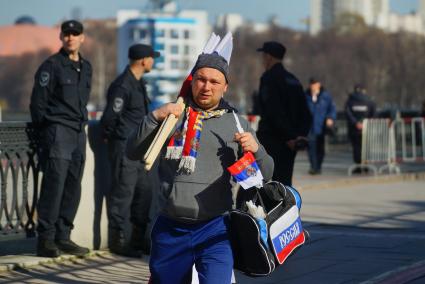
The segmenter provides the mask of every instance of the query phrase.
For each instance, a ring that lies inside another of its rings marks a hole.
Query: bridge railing
[[[31,237],[35,236],[35,220],[36,208],[39,185],[39,171],[38,160],[36,152],[38,141],[38,136],[32,127],[30,123],[22,122],[4,122],[0,124],[0,183],[1,187],[0,204],[0,240],[19,237]]]

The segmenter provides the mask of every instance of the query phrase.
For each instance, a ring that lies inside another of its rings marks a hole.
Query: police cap
[[[262,47],[257,49],[257,51],[266,53],[278,59],[283,59],[284,56],[286,52],[286,50],[285,46],[278,42],[274,41],[270,41],[268,42],[264,42]]]
[[[78,21],[74,20],[70,20],[62,23],[61,27],[61,31],[62,33],[73,32],[78,34],[82,34],[83,32],[83,24]]]
[[[141,59],[147,57],[151,57],[156,58],[160,56],[159,52],[153,50],[153,49],[150,45],[140,44],[134,44],[129,48],[128,53],[128,58],[134,60]]]

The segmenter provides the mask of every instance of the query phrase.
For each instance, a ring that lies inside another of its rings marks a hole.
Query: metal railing
[[[367,168],[372,170],[374,174],[381,173],[387,170],[390,173],[400,173],[399,163],[425,162],[425,118],[419,117],[413,118],[397,118],[391,121],[390,119],[366,119],[363,121],[362,140],[361,164],[355,164],[349,167],[348,173],[350,176],[355,168]]]
[[[35,223],[36,207],[39,184],[39,167],[36,152],[38,141],[37,134],[28,122],[2,122],[0,125],[0,183],[1,187],[0,206],[0,240],[21,237],[31,237],[35,236]]]

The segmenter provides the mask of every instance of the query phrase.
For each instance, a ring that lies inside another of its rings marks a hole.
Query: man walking
[[[310,164],[309,174],[314,175],[320,174],[322,164],[325,154],[325,137],[326,129],[332,129],[334,125],[334,121],[336,120],[336,109],[331,96],[324,88],[319,80],[312,78],[310,80],[310,85],[306,92],[306,98],[309,109],[312,116],[312,125],[308,135],[308,153]]]
[[[228,86],[228,60],[216,53],[200,55],[192,72],[193,78],[191,89],[186,98],[187,107],[183,110],[178,104],[171,103],[164,105],[147,115],[130,140],[128,152],[131,159],[141,159],[146,151],[152,138],[152,134],[158,131],[162,122],[170,113],[180,117],[169,142],[166,155],[161,155],[161,166],[168,170],[161,175],[161,185],[169,194],[167,202],[152,228],[152,252],[150,260],[151,283],[191,283],[192,265],[196,266],[200,283],[231,283],[233,260],[228,233],[229,227],[226,212],[233,207],[232,190],[234,182],[227,168],[233,164],[243,152],[252,152],[257,161],[265,180],[270,180],[273,169],[273,161],[256,138],[247,121],[237,115],[235,110],[223,98]],[[237,120],[247,132],[238,133]]]
[[[286,52],[286,48],[281,44],[273,41],[263,43],[263,46],[256,51],[262,52],[262,59],[265,70],[260,80],[259,97],[259,104],[260,118],[257,134],[259,140],[273,159],[275,166],[273,176],[273,180],[278,181],[286,185],[292,185],[292,177],[295,158],[297,150],[307,147],[307,141],[306,137],[310,128],[311,120],[311,116],[307,106],[303,88],[298,79],[284,68],[282,61]]]
[[[70,240],[70,236],[81,195],[81,182],[84,169],[86,140],[85,126],[87,121],[87,106],[91,86],[92,70],[90,63],[82,57],[79,51],[84,41],[83,26],[80,22],[73,20],[64,22],[61,26],[60,40],[62,41],[62,47],[59,52],[50,57],[42,63],[37,72],[31,98],[30,109],[33,123],[41,134],[41,142],[39,155],[43,176],[40,195],[37,206],[38,220],[38,232],[37,255],[45,257],[56,257],[63,253],[82,256],[90,251],[86,248],[81,247]]]
[[[148,111],[149,100],[147,95],[146,84],[142,77],[153,69],[154,58],[159,57],[159,52],[155,52],[150,45],[136,44],[128,49],[129,64],[125,70],[108,88],[107,103],[101,122],[108,145],[109,158],[111,166],[112,186],[108,200],[109,234],[109,247],[112,252],[123,255],[139,257],[143,248],[147,254],[149,248],[145,246],[144,238],[149,218],[149,211],[152,199],[152,187],[155,182],[155,169],[148,173],[144,170],[144,166],[141,161],[131,161],[124,155],[128,136],[139,124]],[[130,242],[128,243],[125,229],[129,221],[133,224]]]

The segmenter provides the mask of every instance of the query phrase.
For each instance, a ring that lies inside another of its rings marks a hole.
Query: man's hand
[[[295,151],[300,150],[306,148],[308,144],[308,140],[307,138],[302,136],[299,136],[295,139],[293,139],[286,142],[287,146],[291,149],[289,150]]]
[[[357,130],[362,130],[363,128],[363,123],[361,122],[357,122],[355,126],[356,126]]]
[[[252,134],[249,132],[246,132],[242,133],[236,133],[234,138],[236,142],[238,142],[241,146],[244,152],[250,152],[255,153],[258,151],[259,147],[259,146]]]
[[[178,118],[182,113],[184,109],[183,108],[181,105],[182,104],[172,103],[169,103],[165,104],[160,107],[152,112],[152,114],[157,121],[160,122],[164,120],[169,114],[173,114],[174,115]]]
[[[329,118],[327,118],[326,121],[326,127],[330,129],[331,128],[333,127],[334,123],[333,119]]]

